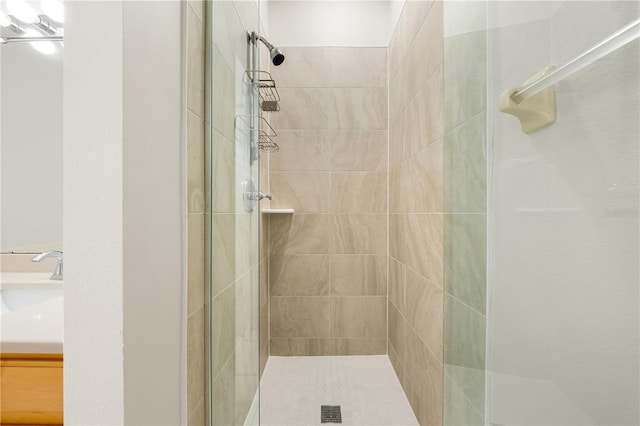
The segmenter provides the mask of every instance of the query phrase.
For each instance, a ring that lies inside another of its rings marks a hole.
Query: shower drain
[[[321,423],[342,423],[341,412],[341,408],[339,405],[335,406],[321,405]]]

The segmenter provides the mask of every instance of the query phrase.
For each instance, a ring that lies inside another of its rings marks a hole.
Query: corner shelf
[[[279,209],[265,208],[266,209],[261,209],[261,213],[266,214],[292,214],[294,213],[294,209],[290,208],[283,208]]]

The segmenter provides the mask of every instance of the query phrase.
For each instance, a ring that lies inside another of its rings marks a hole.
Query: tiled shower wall
[[[270,214],[270,257],[269,272],[270,294],[270,355],[340,355],[385,354],[387,347],[387,48],[285,47],[287,58],[283,66],[271,68],[281,97],[281,111],[270,116],[281,151],[269,155],[269,187],[272,197],[271,208],[294,208],[295,214]]]
[[[205,392],[205,318],[208,307],[205,296],[205,217],[207,213],[205,191],[205,123],[206,119],[205,108],[205,81],[204,77],[205,57],[205,3],[201,1],[185,1],[185,15],[187,42],[186,68],[187,86],[186,118],[187,132],[187,288],[187,414],[189,425],[204,425],[206,413]]]
[[[443,138],[444,134],[443,103],[443,6],[441,1],[407,1],[390,44],[390,115],[390,127],[389,162],[390,166],[389,251],[389,356],[416,416],[421,425],[442,425],[443,387],[443,239],[444,217],[443,176]]]

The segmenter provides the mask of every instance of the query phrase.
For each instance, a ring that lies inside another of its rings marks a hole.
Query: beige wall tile
[[[272,296],[310,296],[329,295],[329,269],[330,271],[329,255],[272,255],[270,261],[270,283]]]
[[[388,356],[396,374],[401,384],[405,381],[405,369],[404,364],[392,345],[390,343],[388,346]]]
[[[216,414],[211,416],[212,425],[221,426],[226,426],[235,424],[235,407],[236,391],[235,387],[236,383],[235,370],[235,357],[231,356],[223,367],[219,374],[214,377],[212,385],[213,390],[212,395],[212,412]]]
[[[291,215],[271,215],[270,222],[270,241],[272,254],[324,254],[329,253],[330,240],[328,231],[330,222],[330,215],[322,214],[295,214]]]
[[[332,101],[331,89],[327,88],[280,88],[279,92],[281,99],[280,104],[281,108],[280,112],[271,116],[271,124],[276,131],[287,130],[328,130],[331,123],[335,121],[335,106]]]
[[[366,295],[386,295],[387,291],[387,255],[331,255],[331,296],[337,296]]]
[[[204,124],[203,120],[188,110],[187,115],[187,207],[189,213],[201,213],[205,211],[205,182],[204,167],[205,163],[204,150]]]
[[[406,110],[404,110],[395,117],[390,119],[389,140],[389,167],[398,167],[404,158],[404,140],[406,133],[406,129],[405,129],[407,117]]]
[[[221,291],[236,279],[236,216],[233,214],[212,214],[212,264],[211,268],[212,280],[212,296],[216,296]]]
[[[331,217],[331,253],[336,254],[386,254],[387,248],[387,236],[386,227],[387,219],[385,214],[333,214]]]
[[[389,275],[388,290],[389,300],[398,310],[401,315],[405,315],[405,275],[404,266],[393,257],[389,257]]]
[[[271,297],[270,315],[271,319],[271,326],[270,333],[272,338],[283,337],[329,337],[329,297]]]
[[[442,212],[444,207],[443,170],[443,146],[442,139],[436,142],[412,156],[408,161],[405,180],[403,187],[408,189],[406,196],[407,211],[411,213],[416,212]]]
[[[333,356],[345,356],[368,355],[386,355],[387,351],[387,338],[331,338],[331,350],[330,354]]]
[[[197,407],[197,405],[204,397],[205,380],[204,375],[205,362],[204,355],[204,340],[205,336],[204,331],[204,307],[200,307],[198,310],[188,317],[187,322],[187,409],[188,413],[193,413]]]
[[[409,328],[407,332],[407,347],[406,378],[408,390],[407,395],[416,416],[421,425],[442,425],[443,389],[443,365],[428,349],[414,332]]]
[[[406,316],[407,320],[418,336],[427,346],[440,362],[443,362],[443,306],[444,302],[442,289],[431,283],[411,270],[407,270],[406,275],[406,301],[407,305],[406,310]]]
[[[329,156],[330,148],[330,131],[278,131],[277,142],[280,147],[280,151],[275,155],[269,156],[270,167],[270,171],[328,171],[330,168]]]
[[[382,171],[387,169],[387,132],[383,130],[377,131],[361,130],[363,131],[331,131],[331,169],[334,171]]]
[[[443,6],[441,1],[435,1],[416,36],[407,54],[407,61],[405,67],[408,72],[406,81],[414,90],[423,86],[427,80],[443,61],[443,53],[444,49],[443,36]]]
[[[218,132],[214,131],[212,162],[213,177],[212,184],[212,211],[218,213],[233,213],[235,210],[236,197],[235,190],[235,146]]]
[[[237,60],[246,70],[247,66],[247,31],[242,24],[232,1],[222,0],[217,0],[209,3],[213,8],[213,22],[210,27],[213,33],[212,39],[215,45],[219,50],[226,63],[231,66],[235,66]]]
[[[213,80],[213,101],[212,108],[214,128],[230,141],[234,141],[234,121],[236,102],[235,95],[235,77],[232,69],[223,58],[220,52],[216,47],[212,49],[214,79]],[[205,120],[209,120],[208,116]]]
[[[271,338],[271,355],[276,356],[326,356],[330,355],[330,340],[327,338]]]
[[[197,405],[193,412],[189,415],[188,422],[188,426],[204,426],[206,421],[205,401],[204,397]]]
[[[406,251],[405,232],[407,218],[405,214],[389,214],[389,255],[404,264]]]
[[[204,43],[204,28],[201,21],[197,17],[195,13],[191,8],[187,8],[187,87],[187,108],[200,117],[204,116],[204,60],[205,56]]]
[[[387,209],[387,174],[384,172],[333,172],[331,175],[331,211],[335,213],[385,213]]]
[[[404,232],[406,265],[440,287],[443,285],[443,214],[409,214],[406,218],[406,227]]]
[[[205,251],[204,242],[205,238],[204,225],[204,214],[189,214],[187,220],[187,228],[188,232],[187,239],[187,281],[188,283],[187,296],[188,305],[187,312],[188,316],[202,307],[205,302],[205,261],[204,257]]]
[[[387,128],[387,88],[335,88],[331,90],[333,110],[330,116],[330,128],[344,130],[379,130]]]
[[[407,213],[407,197],[409,190],[406,186],[408,181],[407,176],[408,172],[408,168],[405,161],[400,165],[391,169],[389,176],[389,213]]]
[[[405,341],[406,321],[395,306],[390,302],[388,306],[389,322],[388,326],[389,328],[389,334],[388,332],[389,343],[393,348],[396,355],[398,355],[399,359],[403,364],[406,356],[406,345]]]
[[[330,174],[327,172],[272,172],[270,176],[271,192],[272,199],[271,204],[271,208],[293,208],[296,213],[326,213],[329,211],[330,193]]]
[[[416,94],[407,106],[406,115],[406,121],[411,124],[405,127],[404,142],[404,159],[442,138],[444,131],[444,125],[443,116],[444,112],[443,99],[443,66],[439,65],[429,79]]]
[[[212,357],[212,365],[211,372],[214,377],[219,373],[221,369],[228,359],[233,354],[235,347],[235,338],[236,326],[235,321],[236,311],[235,286],[231,285],[212,300],[212,319],[211,326],[212,344],[215,351]]]
[[[387,87],[387,48],[341,47],[333,47],[331,50],[331,87]]]
[[[387,302],[385,296],[354,296],[350,297],[331,297],[331,337],[386,337],[387,332],[386,323],[386,316]]]
[[[286,54],[286,59],[284,63],[277,67],[271,67],[271,73],[276,82],[278,88],[330,87],[331,81],[330,67],[327,65],[331,63],[330,47],[281,47]]]

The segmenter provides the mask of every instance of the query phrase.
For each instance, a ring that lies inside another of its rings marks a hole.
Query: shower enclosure
[[[282,67],[274,68],[278,50],[249,36],[254,32],[269,39],[268,18],[262,3],[247,1],[207,2],[209,75],[206,171],[208,182],[207,249],[207,397],[208,425],[260,424],[260,379],[270,357],[290,356],[387,355],[419,424],[470,425],[631,425],[640,423],[639,321],[640,83],[639,3],[631,1],[462,1],[428,1],[388,2],[401,6],[387,43],[373,48],[301,46],[282,48],[287,57]],[[498,109],[501,94],[519,87],[548,66],[562,67],[577,57],[582,66],[553,81],[555,122],[526,134],[519,119]],[[283,98],[261,109],[257,71],[271,72]],[[617,38],[601,59],[584,53],[634,22],[623,43]],[[366,80],[343,65],[357,55],[359,65],[385,70]],[[281,151],[270,155],[260,149],[261,135],[275,135]],[[367,104],[350,103],[350,91],[366,94]],[[339,63],[341,83],[327,77]],[[316,11],[329,7],[323,2],[310,2]],[[319,113],[305,115],[317,103]],[[274,0],[267,7],[287,7]]]

